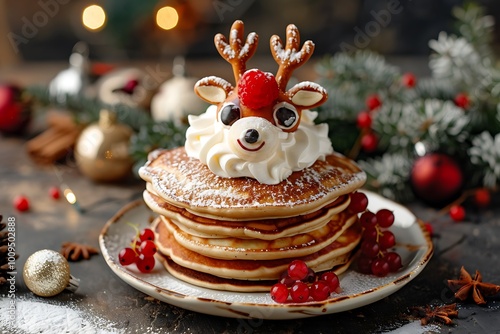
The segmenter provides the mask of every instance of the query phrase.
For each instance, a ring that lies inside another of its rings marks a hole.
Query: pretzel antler
[[[220,55],[232,65],[232,66],[236,84],[245,71],[246,69],[246,61],[252,57],[256,50],[258,42],[258,35],[253,32],[248,35],[244,44],[243,45],[244,23],[237,19],[232,25],[229,37],[229,44],[223,34],[217,34],[214,39],[215,45]]]
[[[270,40],[271,52],[275,60],[279,64],[279,68],[277,72],[276,77],[280,91],[286,91],[287,84],[294,70],[306,62],[311,56],[314,50],[314,43],[308,39],[299,51],[300,45],[300,35],[298,29],[295,25],[291,24],[287,26],[286,33],[286,45],[283,49],[283,44],[279,36],[273,35]]]

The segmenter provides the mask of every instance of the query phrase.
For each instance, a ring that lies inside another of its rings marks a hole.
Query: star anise
[[[458,311],[455,304],[449,304],[451,305],[437,306],[433,307],[428,305],[424,307],[416,307],[410,308],[415,316],[420,317],[421,323],[422,325],[426,325],[431,322],[440,322],[450,326],[453,323],[451,318],[458,317]]]
[[[77,261],[81,259],[89,259],[93,255],[98,254],[98,250],[90,245],[82,244],[74,242],[64,242],[61,247],[60,253],[68,260]]]
[[[462,265],[460,272],[460,276],[458,280],[448,280],[448,284],[451,289],[455,292],[455,298],[464,301],[471,295],[475,303],[479,305],[483,305],[487,303],[484,297],[492,296],[500,292],[500,285],[494,285],[496,284],[482,282],[482,276],[477,269],[474,278],[467,272]]]

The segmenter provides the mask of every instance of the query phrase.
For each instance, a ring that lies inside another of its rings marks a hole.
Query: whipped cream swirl
[[[303,110],[299,127],[293,132],[285,132],[263,118],[257,117],[245,117],[238,120],[229,127],[217,120],[217,106],[211,105],[204,114],[197,116],[189,115],[188,120],[191,126],[187,129],[185,148],[188,156],[199,159],[203,163],[216,175],[227,178],[246,177],[254,178],[261,183],[268,184],[277,184],[286,179],[292,172],[301,170],[310,166],[318,159],[324,160],[325,156],[333,152],[331,142],[328,136],[328,124],[315,125],[313,121],[317,117],[317,113],[309,110]],[[244,140],[245,136],[249,129],[254,129],[260,134],[257,142],[249,143]]]

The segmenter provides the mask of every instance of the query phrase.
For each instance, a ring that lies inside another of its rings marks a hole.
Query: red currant
[[[288,276],[288,271],[284,271],[281,275],[279,281],[279,283],[285,284],[287,287],[291,287],[296,280],[293,279]]]
[[[14,203],[13,201],[14,206],[17,210],[21,212],[28,211],[30,206],[28,198],[22,195],[21,195],[14,197]]]
[[[350,197],[351,201],[349,205],[349,209],[351,212],[358,213],[365,211],[368,205],[368,200],[367,196],[363,193],[359,192],[355,192],[350,195]]]
[[[366,105],[370,111],[374,110],[378,108],[382,105],[382,103],[378,95],[377,94],[373,94],[373,95],[368,96],[366,100]]]
[[[303,282],[300,281],[296,281],[292,286],[290,290],[290,295],[293,301],[298,303],[307,301],[309,297],[309,288],[307,284]]]
[[[376,258],[380,251],[380,248],[378,243],[374,241],[364,241],[361,246],[361,249],[362,253],[367,257],[372,258]]]
[[[385,257],[388,264],[391,272],[395,272],[399,270],[402,266],[402,261],[401,257],[398,253],[394,252],[388,252]]]
[[[152,271],[155,265],[155,258],[152,256],[147,256],[143,254],[140,254],[137,259],[136,264],[139,271],[143,273],[148,273]]]
[[[379,237],[379,244],[381,249],[384,250],[392,247],[395,245],[396,241],[394,234],[390,231],[384,231]]]
[[[331,290],[327,282],[323,281],[324,280],[320,280],[315,282],[310,286],[310,292],[309,290],[310,295],[314,301],[321,301],[325,300],[330,296]]]
[[[315,281],[316,279],[316,273],[310,267],[308,270],[308,274],[306,276],[302,281],[309,283],[311,283]]]
[[[379,233],[376,227],[366,227],[363,232],[363,240],[370,241],[376,241],[377,238]]]
[[[368,153],[374,152],[377,148],[378,144],[378,137],[375,133],[371,132],[364,134],[361,138],[361,146],[364,151]]]
[[[146,228],[142,230],[139,235],[139,239],[142,241],[151,240],[149,241],[154,241],[155,236],[153,231],[151,229],[147,228]]]
[[[357,115],[356,122],[358,128],[370,128],[372,124],[372,118],[369,112],[363,111]]]
[[[331,292],[333,292],[337,290],[339,288],[340,284],[338,276],[333,272],[326,272],[320,275],[320,281],[325,281],[328,285],[330,289]]]
[[[454,101],[457,106],[461,108],[466,109],[468,108],[470,104],[470,100],[467,94],[463,93],[460,93],[455,96]]]
[[[302,280],[307,277],[308,273],[309,273],[309,269],[307,265],[304,261],[300,260],[294,260],[289,264],[288,271],[288,275],[291,279],[298,280]]]
[[[416,84],[416,78],[414,74],[412,73],[408,73],[404,74],[401,80],[403,85],[409,88],[413,88]]]
[[[386,276],[390,271],[390,269],[389,265],[385,259],[383,258],[378,258],[374,260],[373,261],[371,265],[371,270],[373,274],[377,276],[382,277]]]
[[[464,207],[460,205],[454,205],[450,208],[449,213],[450,217],[456,222],[463,221],[465,218],[466,213]]]
[[[280,303],[284,303],[288,299],[289,293],[287,285],[286,285],[282,283],[275,283],[271,288],[270,293],[271,297],[275,302]]]
[[[372,272],[371,267],[373,260],[372,258],[364,257],[366,256],[362,256],[358,258],[358,271],[364,274],[371,274]]]
[[[122,249],[119,254],[118,257],[120,264],[124,266],[129,265],[136,262],[137,260],[137,255],[135,251],[131,248],[127,247],[127,248]]]
[[[380,209],[376,214],[377,221],[380,226],[386,228],[392,226],[394,222],[395,218],[393,212],[387,209]]]
[[[60,191],[58,187],[54,186],[49,189],[49,195],[54,199],[59,199],[60,197]]]
[[[489,190],[485,188],[481,188],[481,189],[476,190],[474,194],[474,200],[477,206],[481,208],[484,208],[489,206],[491,201],[491,196]]]
[[[149,240],[146,240],[142,242],[140,246],[140,253],[145,255],[146,256],[152,256],[158,251],[154,242]]]
[[[375,227],[377,224],[377,218],[375,214],[370,211],[365,211],[360,217],[360,222],[363,228]]]

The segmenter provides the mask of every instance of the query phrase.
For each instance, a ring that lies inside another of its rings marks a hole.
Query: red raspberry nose
[[[256,69],[245,71],[238,84],[238,95],[241,103],[250,108],[256,110],[272,104],[277,100],[279,93],[279,89],[275,78],[272,74]]]

